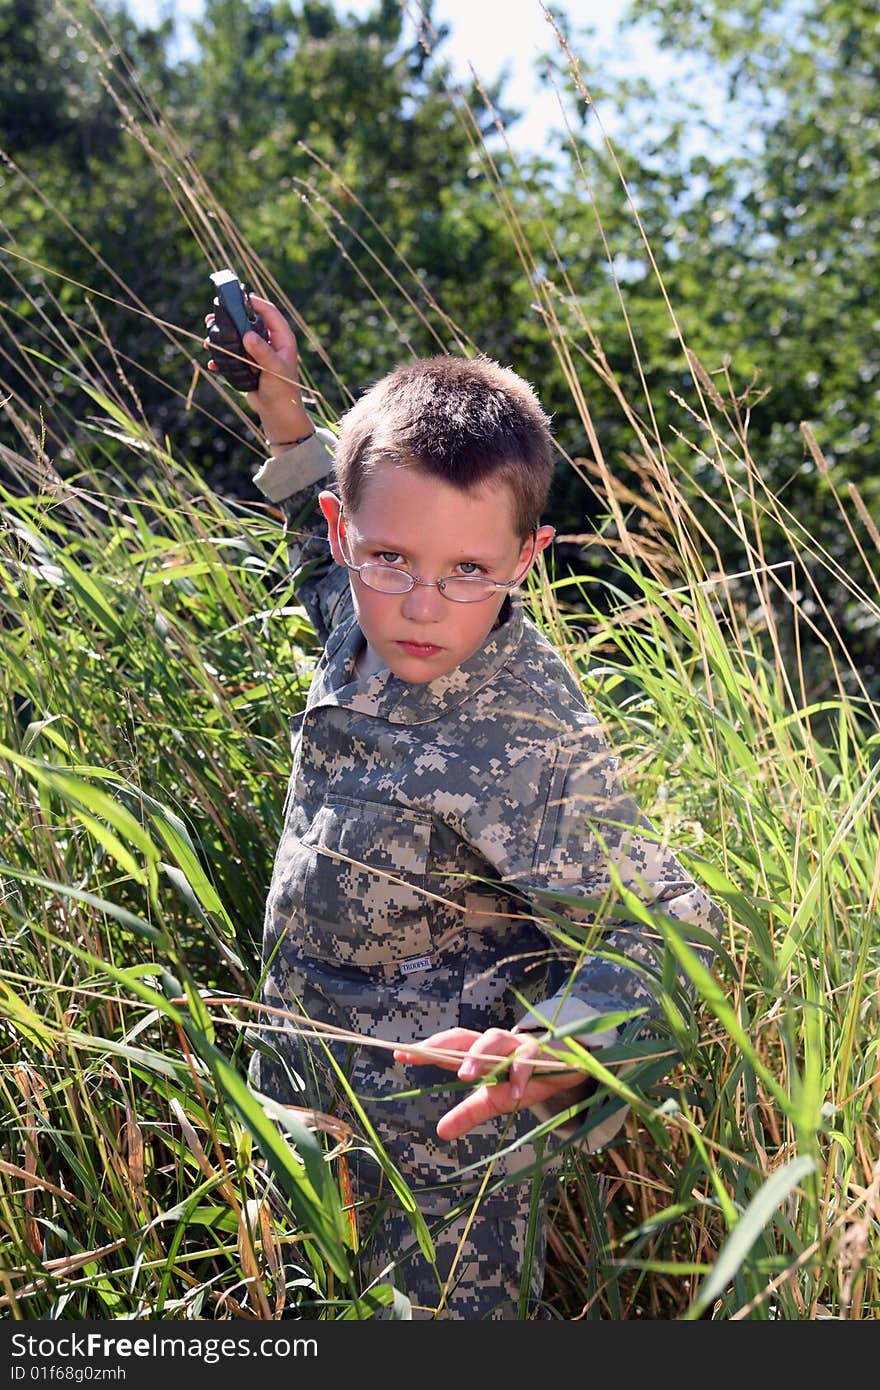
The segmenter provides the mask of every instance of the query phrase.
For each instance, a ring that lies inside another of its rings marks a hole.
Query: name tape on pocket
[[[408,959],[400,962],[399,969],[401,974],[406,975],[417,972],[432,969],[434,964],[433,956],[428,955]]]

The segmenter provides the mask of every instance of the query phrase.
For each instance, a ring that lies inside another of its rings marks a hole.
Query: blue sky
[[[442,50],[460,75],[467,75],[469,62],[482,80],[491,81],[506,67],[510,76],[504,93],[508,102],[525,113],[511,132],[512,144],[521,151],[544,151],[550,130],[563,124],[555,91],[539,85],[533,68],[540,52],[555,49],[555,40],[540,0],[435,0],[435,22],[449,22],[452,31]],[[563,6],[574,26],[594,28],[596,39],[579,41],[575,49],[588,87],[607,64],[628,72],[648,71],[655,81],[666,82],[683,73],[683,67],[658,50],[646,25],[622,34],[617,32],[618,21],[627,7],[627,0],[563,0]],[[178,18],[184,45],[188,19],[200,12],[202,0],[126,0],[127,7],[141,22],[155,22],[160,15],[171,14]],[[707,80],[688,75],[689,95],[697,93],[710,114],[717,98]],[[337,0],[337,9],[363,17],[374,5],[375,0]],[[612,135],[614,126],[610,113],[602,113]],[[417,6],[407,0],[404,8],[415,13]]]

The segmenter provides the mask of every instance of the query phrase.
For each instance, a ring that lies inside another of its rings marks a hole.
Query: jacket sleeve
[[[269,501],[280,506],[285,518],[285,530],[289,561],[297,595],[307,612],[321,643],[325,644],[333,628],[351,613],[351,598],[347,572],[333,560],[326,534],[326,524],[317,502],[318,485],[330,486],[335,438],[331,431],[319,427],[313,434],[297,445],[267,460],[254,477],[255,484]]]
[[[585,1030],[577,1041],[595,1051],[616,1043],[621,1027],[588,1032],[592,1019],[609,1014],[643,1010],[635,1026],[650,1030],[662,1014],[657,995],[676,983],[688,996],[690,983],[663,937],[670,933],[660,918],[682,924],[682,937],[708,967],[723,923],[721,910],[682,868],[670,846],[664,843],[621,785],[617,759],[609,752],[594,717],[586,713],[578,741],[550,750],[540,745],[519,761],[514,779],[491,793],[496,804],[481,807],[477,847],[506,885],[525,897],[556,950],[549,997],[531,1006],[517,1023],[517,1032],[584,1024]],[[584,1141],[590,1151],[606,1142],[620,1127],[626,1114],[624,1107],[606,1124],[587,1134]],[[533,1107],[545,1119],[569,1105],[570,1099]],[[581,952],[559,944],[557,927],[585,944]],[[577,1119],[559,1128],[571,1132],[582,1123]]]

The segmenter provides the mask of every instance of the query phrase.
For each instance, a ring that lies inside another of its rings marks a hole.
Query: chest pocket
[[[324,960],[366,968],[430,954],[432,946],[426,888],[431,818],[404,808],[345,798],[328,798],[299,842],[305,852],[302,917],[297,934],[305,954]]]

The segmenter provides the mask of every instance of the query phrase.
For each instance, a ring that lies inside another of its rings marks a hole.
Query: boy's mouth
[[[435,644],[414,642],[412,641],[400,641],[395,644],[409,656],[422,657],[424,658],[434,656],[443,649]]]

